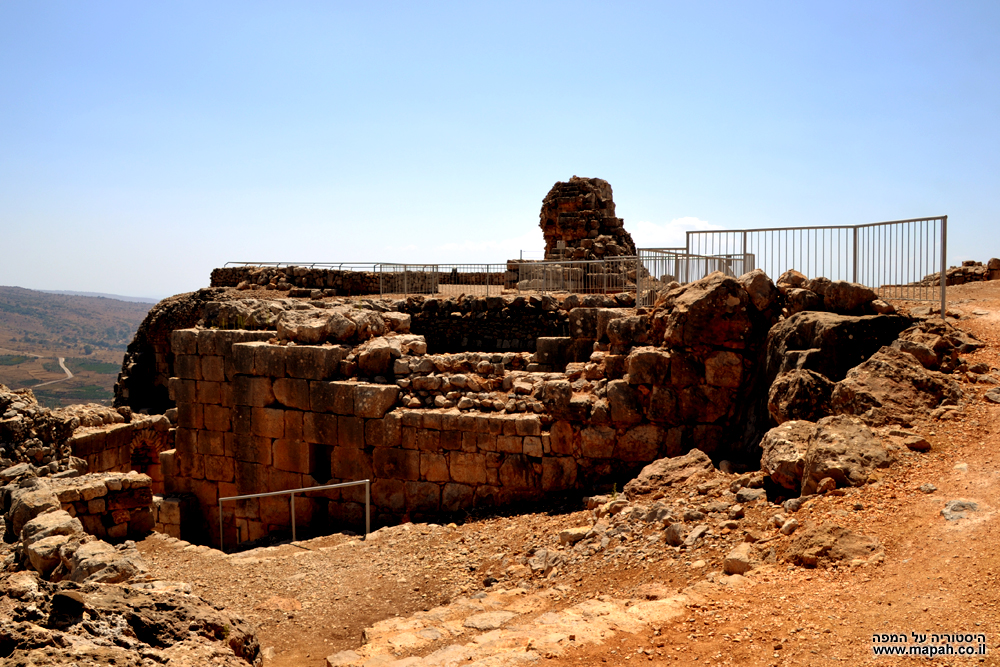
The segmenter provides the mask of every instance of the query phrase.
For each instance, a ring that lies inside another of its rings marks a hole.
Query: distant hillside
[[[110,402],[125,350],[152,304],[98,297],[58,294],[13,287],[0,287],[0,382],[12,388],[32,387],[40,402],[51,407],[76,402]],[[65,366],[74,375],[70,379],[57,360],[65,357]]]
[[[129,302],[136,302],[152,304],[158,303],[159,299],[144,297],[127,296],[103,293],[89,292],[84,292],[65,290],[38,290],[43,293],[48,294],[53,294],[75,296],[97,297]]]

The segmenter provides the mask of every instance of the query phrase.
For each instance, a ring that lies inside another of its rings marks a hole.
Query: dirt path
[[[518,615],[507,623],[530,628],[540,637],[577,608],[599,618],[595,605],[609,604],[623,614],[653,584],[671,595],[687,590],[684,613],[638,624],[613,623],[584,642],[572,634],[549,634],[550,649],[541,650],[515,631],[473,630],[458,620],[455,643],[477,648],[502,635],[511,644],[487,663],[447,653],[445,639],[413,643],[402,634],[383,641],[397,656],[426,656],[419,664],[476,664],[509,665],[539,661],[552,666],[653,664],[658,665],[914,665],[927,658],[873,657],[873,634],[948,633],[986,634],[987,656],[938,656],[934,665],[1000,664],[1000,465],[1000,406],[983,400],[984,391],[995,386],[962,381],[967,403],[956,420],[915,423],[913,430],[929,439],[933,449],[924,455],[901,450],[881,482],[811,501],[795,516],[803,521],[833,522],[880,539],[886,551],[882,564],[806,569],[777,562],[760,567],[736,587],[715,584],[727,546],[721,541],[696,553],[664,551],[641,534],[588,558],[572,558],[542,577],[521,564],[540,547],[554,548],[560,529],[589,524],[590,512],[524,514],[470,522],[459,526],[408,525],[381,531],[368,542],[341,535],[230,556],[156,536],[140,544],[155,576],[191,582],[196,593],[257,623],[268,666],[324,666],[328,655],[364,645],[363,633],[377,622],[398,617],[412,626],[423,613],[455,600],[471,609],[498,596],[517,594]],[[967,359],[1000,369],[1000,282],[960,286],[949,291],[950,306],[969,315],[956,324],[989,344]],[[973,500],[980,508],[959,521],[946,521],[941,512],[947,501]],[[919,489],[928,482],[937,488],[930,494]],[[778,510],[763,504],[761,516]],[[498,580],[485,588],[486,577]]]

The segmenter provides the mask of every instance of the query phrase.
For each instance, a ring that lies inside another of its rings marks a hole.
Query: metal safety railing
[[[296,268],[323,269],[341,271],[369,271],[374,272],[378,270],[379,263],[373,262],[279,262],[226,262],[223,267],[270,268]]]
[[[735,254],[707,255],[689,254],[682,248],[639,248],[638,253],[638,266],[637,301],[640,306],[651,306],[656,298],[656,294],[662,291],[673,282],[684,284],[698,280],[716,271],[735,278],[754,269],[755,261],[753,254]]]
[[[365,485],[365,537],[370,531],[370,479],[318,486],[298,488],[298,489],[225,497],[220,497],[218,501],[220,540],[219,549],[223,551],[224,533],[222,502],[227,501],[244,500],[257,498],[278,496],[286,494],[290,496],[290,508],[292,541],[296,541],[295,494],[300,493],[342,488],[361,485]]]
[[[875,290],[883,298],[929,301],[940,299],[942,312],[946,309],[946,284],[947,216],[939,216],[847,226],[828,226],[698,231],[687,231],[686,252],[695,255],[718,256],[753,256],[755,266],[775,280],[787,270],[796,269],[811,278],[823,276],[833,280],[845,280],[865,285]]]
[[[492,296],[501,294],[504,287],[507,271],[507,264],[438,264],[438,292],[444,295]]]
[[[637,256],[625,256],[596,260],[552,260],[537,262],[526,262],[518,264],[518,279],[516,285],[518,292],[567,292],[588,294],[593,293],[611,293],[634,292],[636,288]]]
[[[439,279],[439,264],[393,264],[381,263],[376,265],[376,271],[379,276],[380,295],[387,295],[434,294],[438,292]]]

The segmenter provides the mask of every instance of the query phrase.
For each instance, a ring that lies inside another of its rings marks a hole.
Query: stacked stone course
[[[80,520],[85,532],[107,541],[114,542],[132,538],[142,538],[154,528],[152,509],[152,479],[147,475],[131,471],[126,473],[92,473],[77,477],[51,480],[49,487],[55,494],[61,505],[61,509]]]
[[[624,228],[622,219],[616,217],[611,185],[606,181],[598,178],[581,178],[574,176],[567,182],[557,182],[545,197],[540,214],[540,223],[545,241],[545,259],[583,260],[636,255],[636,248],[631,236]]]
[[[151,478],[154,492],[163,492],[164,479],[160,464],[160,453],[173,447],[172,425],[164,415],[134,415],[131,422],[92,428],[83,428],[76,430],[67,442],[75,456],[85,460],[89,472],[127,472],[135,470],[145,473]]]
[[[340,364],[321,361],[341,358],[344,350],[334,346],[281,346],[259,342],[233,344],[227,355],[234,360],[231,381],[216,389],[204,385],[204,364],[189,360],[178,365],[178,377],[171,380],[171,390],[178,403],[178,425],[167,492],[195,494],[210,525],[218,497],[300,488],[335,482],[372,478],[372,501],[378,522],[395,521],[405,516],[429,515],[535,496],[541,492],[570,488],[576,484],[578,462],[568,452],[554,452],[539,415],[493,415],[395,409],[400,388],[340,379]],[[288,498],[264,498],[230,504],[223,523],[233,527],[231,540],[257,539],[290,523]],[[351,523],[361,523],[363,492],[358,488],[336,492],[319,492],[296,501],[297,521],[303,526],[326,515]],[[180,352],[214,346],[209,341],[224,332],[208,330],[175,331],[174,348]],[[218,526],[204,526],[211,538]],[[296,360],[313,359],[306,365]]]

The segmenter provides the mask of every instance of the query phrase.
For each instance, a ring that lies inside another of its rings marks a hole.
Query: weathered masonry
[[[575,453],[571,428],[543,429],[542,418],[535,414],[489,414],[396,408],[400,387],[339,379],[345,349],[337,346],[281,346],[260,342],[235,342],[239,332],[211,330],[183,330],[173,333],[176,374],[169,384],[179,412],[175,451],[164,456],[168,493],[195,493],[210,524],[218,497],[305,487],[336,481],[372,478],[372,500],[379,523],[470,508],[475,504],[501,504],[575,486],[580,473],[577,458],[631,461],[649,460],[657,454],[633,440],[587,442]],[[289,523],[289,504],[287,498],[262,498],[228,505],[223,520],[228,542],[255,539]],[[300,526],[331,519],[351,523],[362,522],[363,490],[323,491],[295,502]],[[218,533],[213,525],[206,537]]]

